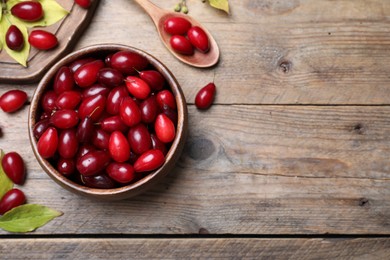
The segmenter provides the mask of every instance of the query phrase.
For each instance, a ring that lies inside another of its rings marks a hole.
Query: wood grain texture
[[[390,239],[386,238],[352,239],[238,239],[215,239],[211,238],[199,239],[135,239],[1,239],[0,248],[4,259],[60,259],[169,259],[299,259],[303,260],[314,259],[368,259],[372,260],[387,259],[390,254]]]
[[[390,108],[383,106],[376,107],[264,106],[221,106],[215,105],[206,113],[199,112],[193,106],[189,106],[189,137],[183,153],[174,171],[152,190],[133,199],[110,203],[91,201],[69,193],[50,180],[37,164],[30,148],[25,148],[28,141],[24,123],[26,110],[14,115],[0,116],[4,133],[0,146],[6,151],[17,150],[25,158],[28,170],[28,179],[24,189],[31,203],[41,203],[63,211],[64,215],[36,232],[38,234],[106,233],[113,234],[123,233],[130,234],[197,234],[202,227],[214,234],[390,234],[390,180],[389,171],[390,137],[389,132]]]

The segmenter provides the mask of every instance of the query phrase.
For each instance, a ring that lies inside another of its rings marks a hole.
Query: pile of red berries
[[[142,56],[132,51],[120,51],[101,57],[84,57],[60,68],[51,84],[45,91],[40,100],[40,109],[33,133],[37,141],[37,150],[42,157],[49,160],[59,173],[82,185],[95,188],[112,188],[127,185],[139,179],[162,166],[165,161],[165,156],[176,136],[176,127],[178,118],[176,100],[163,75]]]
[[[205,31],[201,28],[197,26],[193,26],[187,19],[180,17],[170,17],[164,21],[164,28],[165,32],[171,35],[170,42],[172,48],[177,52],[184,55],[194,55],[194,48],[199,51],[203,53],[207,53],[210,49],[208,36]]]
[[[23,1],[16,4],[12,7],[10,11],[12,15],[23,21],[28,22],[35,22],[41,20],[44,16],[44,10],[41,3],[38,1],[30,0],[32,1]],[[54,48],[58,43],[57,37],[53,34],[44,30],[38,29],[34,30],[29,34],[28,41],[32,46],[40,50],[48,50]],[[15,51],[19,51],[23,49],[24,45],[24,38],[22,33],[20,29],[15,25],[11,25],[8,29],[5,35],[5,41],[8,48]],[[88,8],[91,4],[91,0],[75,0],[75,3],[84,8]]]
[[[9,152],[2,157],[1,164],[3,169],[5,173],[12,182],[16,184],[21,185],[24,183],[26,175],[25,174],[25,169],[24,162],[21,156],[16,152]],[[26,198],[23,192],[20,189],[14,188],[4,194],[0,199],[0,215],[2,215],[8,211],[12,209],[25,203],[26,202]]]

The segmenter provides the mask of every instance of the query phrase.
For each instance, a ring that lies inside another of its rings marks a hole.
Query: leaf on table
[[[26,26],[17,19],[13,18],[13,16],[9,14],[5,14],[3,18],[0,22],[0,31],[4,32],[4,35],[1,35],[2,42],[5,43],[5,33],[11,25],[10,22],[14,25],[18,27],[21,32],[22,32],[24,40],[24,45],[22,49],[18,51],[11,50],[6,44],[2,44],[7,53],[14,59],[19,63],[25,67],[27,66],[27,60],[29,55],[30,49],[30,45],[28,41],[28,32]]]
[[[63,214],[62,212],[52,209],[42,205],[34,204],[23,204],[25,205],[18,206],[7,212],[2,216],[0,218],[0,228],[10,232],[17,232],[21,233],[34,231],[36,229],[44,225],[53,219]]]
[[[69,12],[66,10],[54,0],[39,0],[42,6],[44,14],[43,18],[35,22],[29,22],[23,21],[17,18],[14,19],[17,20],[22,23],[29,28],[40,26],[48,26],[53,24],[57,22],[66,16]],[[12,0],[8,2],[7,3],[7,7],[9,11],[12,7],[12,6],[19,2],[18,0]]]
[[[0,164],[0,199],[2,198],[4,194],[13,188],[13,183],[8,177],[5,173],[2,167],[1,162]],[[4,153],[0,148],[0,163],[4,155]]]
[[[209,2],[210,6],[211,6],[218,9],[225,11],[227,13],[229,13],[229,5],[228,0],[209,0]]]

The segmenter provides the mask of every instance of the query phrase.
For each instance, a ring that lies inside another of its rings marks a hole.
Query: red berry
[[[34,127],[33,132],[35,138],[39,139],[41,135],[45,132],[47,128],[51,125],[50,120],[49,118],[44,118],[46,119],[42,119],[36,123]]]
[[[158,105],[156,100],[156,96],[150,96],[150,97],[143,101],[140,105],[141,114],[142,118],[142,122],[147,123],[153,123],[158,113]]]
[[[115,131],[119,131],[124,132],[128,130],[128,126],[124,124],[119,115],[115,115],[115,116],[108,117],[104,119],[100,122],[101,129],[107,132],[111,133]]]
[[[127,126],[131,127],[141,122],[141,112],[136,102],[130,97],[124,97],[120,105],[119,110],[119,114],[121,118],[121,119]]]
[[[116,87],[109,92],[107,99],[106,110],[109,114],[114,115],[118,114],[119,112],[119,110],[120,104],[123,98],[129,96],[129,94],[126,87],[124,86],[118,86],[120,87]]]
[[[99,149],[105,150],[109,148],[109,144],[110,134],[100,128],[98,128],[93,132],[92,139],[92,144]]]
[[[69,67],[73,74],[74,73],[78,70],[76,69],[80,68],[83,65],[87,63],[91,62],[95,60],[94,58],[89,57],[87,58],[79,59],[73,62],[69,65]]]
[[[60,109],[72,109],[70,110],[76,109],[81,100],[81,93],[78,91],[71,90],[69,91],[65,91],[60,94],[57,98],[56,102],[56,106]]]
[[[91,4],[91,0],[75,0],[75,3],[81,7],[87,9],[89,8]]]
[[[20,190],[15,188],[10,190],[4,194],[0,201],[0,215],[4,214],[10,210],[25,203],[26,199],[24,193]]]
[[[114,131],[111,135],[109,139],[109,143],[108,148],[111,156],[114,161],[118,162],[123,162],[127,161],[130,157],[130,146],[126,138],[122,132],[118,131]]]
[[[95,132],[94,124],[93,123],[92,119],[88,116],[84,118],[83,118],[79,124],[76,131],[76,136],[79,142],[84,143],[86,143],[90,141]]]
[[[122,163],[114,162],[112,163],[111,163],[107,166],[106,171],[109,177],[110,177],[119,183],[125,184],[131,182],[135,177],[135,175],[134,170],[132,165],[127,163]]]
[[[107,166],[110,162],[110,156],[107,151],[103,151],[97,150],[99,151],[92,151],[86,154],[78,159],[76,165],[77,170],[83,175],[86,176],[92,176],[97,174]]]
[[[63,158],[68,159],[75,157],[79,147],[78,142],[76,135],[76,130],[74,129],[68,129],[61,131],[59,138],[58,147],[58,151],[59,155]]]
[[[161,151],[165,156],[168,151],[167,150],[167,149],[166,145],[160,140],[158,138],[155,134],[151,134],[152,145],[152,149],[157,149]]]
[[[39,139],[37,144],[37,148],[38,152],[42,157],[46,159],[52,157],[53,157],[57,150],[58,144],[58,133],[55,127],[49,127],[42,135]]]
[[[140,99],[142,100],[147,98],[149,95],[151,91],[151,90],[149,86],[145,81],[140,78],[133,76],[128,76],[126,79],[126,83],[127,89],[135,98]]]
[[[141,154],[151,149],[152,144],[152,140],[151,139],[150,134],[147,128],[144,124],[138,124],[130,129],[127,136],[130,146],[133,152],[137,154]]]
[[[43,17],[44,13],[42,6],[38,1],[24,1],[16,4],[11,8],[11,14],[17,17],[22,20],[24,20],[29,22],[33,22],[39,20]]]
[[[162,108],[163,110],[164,105],[166,105],[171,108],[175,110],[176,108],[177,107],[175,98],[171,91],[167,90],[163,90],[159,92],[156,97],[157,102],[161,110]]]
[[[152,171],[158,168],[164,164],[165,158],[163,154],[160,150],[153,149],[144,153],[138,158],[134,164],[134,170],[137,172],[143,172]]]
[[[201,89],[200,89],[195,98],[195,104],[198,109],[206,109],[210,107],[214,100],[215,95],[216,91],[216,88],[214,83],[209,83],[204,87]]]
[[[77,112],[73,110],[67,109],[63,109],[57,111],[51,116],[50,121],[54,126],[60,129],[68,129],[73,127],[76,126],[79,121],[79,118]]]
[[[14,112],[21,108],[27,100],[27,96],[26,92],[19,90],[9,90],[0,97],[0,105],[1,109],[5,112],[10,112],[8,113]]]
[[[56,101],[58,97],[56,93],[54,91],[50,90],[46,92],[45,92],[41,100],[41,105],[44,111],[49,113],[50,115],[52,112],[52,111],[57,109],[56,105]]]
[[[49,32],[42,30],[35,30],[30,33],[28,41],[34,47],[40,50],[48,50],[54,48],[58,43],[57,37],[53,34]]]
[[[122,74],[122,73],[115,69],[111,68],[101,68],[98,74],[98,82],[110,88],[112,88],[121,85],[123,82],[124,78]]]
[[[165,79],[162,75],[161,73],[156,70],[145,70],[140,72],[139,73],[139,77],[145,81],[148,84],[152,90],[160,90],[164,87],[165,83]]]
[[[12,50],[19,51],[23,48],[24,44],[24,38],[22,33],[18,27],[14,25],[11,25],[8,29],[6,35],[5,34],[6,45]]]
[[[181,35],[173,35],[170,40],[170,44],[174,51],[175,51],[180,54],[187,55],[192,55],[194,54],[194,50],[192,45],[189,40],[185,37]]]
[[[110,92],[110,88],[103,86],[97,83],[98,84],[95,84],[82,90],[82,98],[85,99],[89,97],[96,96],[94,95],[99,95],[108,96],[106,95]]]
[[[6,154],[5,154],[1,161],[3,169],[6,174],[15,184],[19,184],[20,185],[24,183],[25,177],[25,168],[23,160],[21,156],[16,152],[10,152]]]
[[[98,78],[98,74],[100,70],[104,67],[104,62],[100,60],[96,60],[91,62],[90,62],[83,65],[79,68],[77,70],[74,74],[74,79],[77,85],[83,88],[85,87],[89,87],[90,86],[96,82]]]
[[[159,114],[156,119],[154,126],[156,134],[159,140],[160,140],[164,143],[168,143],[173,141],[175,137],[175,127],[172,121],[164,114]]]
[[[108,189],[115,188],[116,184],[115,183],[108,175],[103,172],[101,172],[91,176],[89,176],[81,175],[81,182],[86,186],[91,188],[102,189]]]
[[[103,113],[105,109],[106,102],[106,98],[102,95],[96,95],[84,99],[81,103],[79,107],[78,112],[80,119],[83,119],[88,116],[93,120],[91,121],[97,121]]]
[[[191,27],[191,23],[187,20],[185,18],[179,17],[170,17],[164,21],[164,29],[168,34],[175,35],[185,35],[187,32]]]
[[[74,83],[73,73],[69,67],[65,66],[64,66],[60,68],[56,74],[54,81],[53,88],[57,95],[63,92],[68,91],[73,89],[75,84]]]
[[[193,26],[188,32],[187,35],[190,42],[195,48],[204,53],[208,52],[210,47],[209,46],[209,39],[205,31],[201,28],[197,26]]]
[[[63,158],[60,158],[57,163],[57,168],[58,172],[65,176],[69,177],[70,176],[74,174],[76,170],[76,163],[74,158],[67,159]]]
[[[146,58],[145,58],[138,54],[134,52],[128,51],[121,51],[114,53],[110,59],[111,67],[118,70],[124,74],[129,74],[127,75],[136,74],[136,70],[140,71],[146,68],[149,63]]]

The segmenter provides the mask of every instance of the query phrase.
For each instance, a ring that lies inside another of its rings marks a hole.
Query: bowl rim
[[[187,134],[188,114],[185,96],[178,82],[170,70],[158,59],[149,53],[136,47],[120,44],[103,43],[87,46],[70,53],[55,63],[43,76],[33,94],[28,114],[28,128],[30,143],[36,159],[46,173],[58,184],[68,190],[88,197],[106,199],[122,199],[132,197],[144,191],[145,186],[150,187],[155,184],[166,175],[173,167],[182,152]],[[176,135],[166,155],[164,164],[156,170],[151,172],[136,182],[120,187],[109,189],[104,189],[92,188],[78,184],[59,173],[49,161],[40,156],[37,150],[37,142],[32,131],[37,120],[36,115],[39,105],[39,101],[43,94],[46,87],[52,83],[57,72],[62,66],[67,65],[78,59],[102,52],[113,53],[118,51],[129,51],[134,52],[147,59],[152,66],[164,76],[168,85],[175,97],[177,105],[178,120],[176,128]]]

